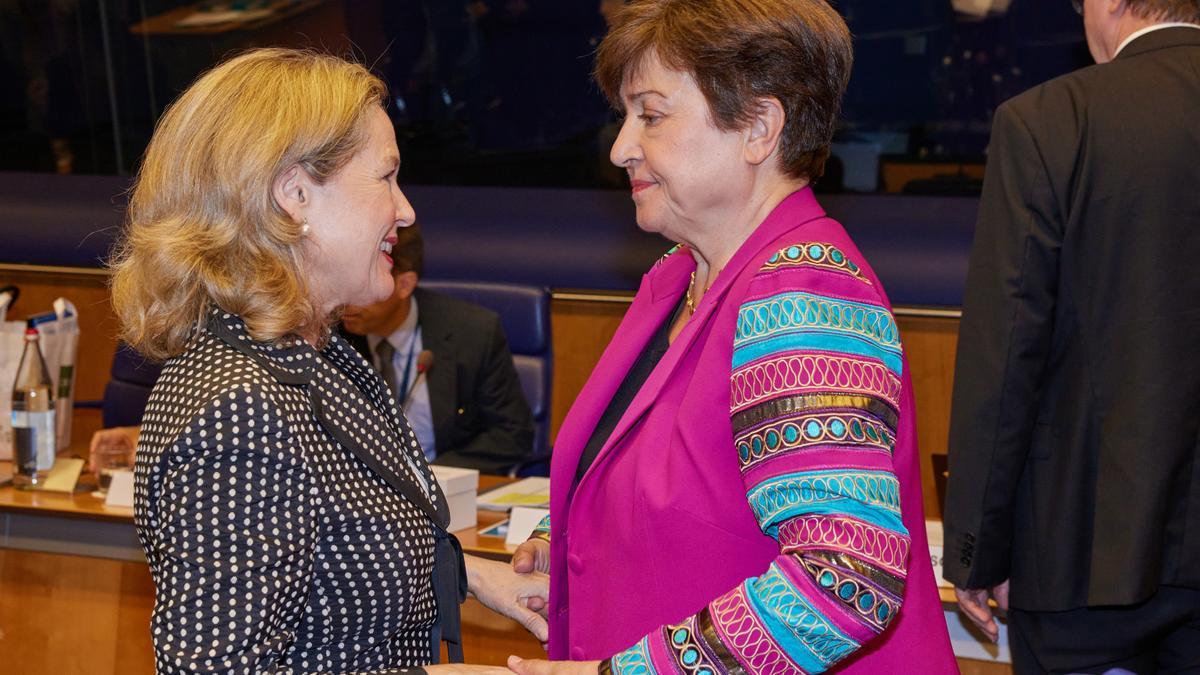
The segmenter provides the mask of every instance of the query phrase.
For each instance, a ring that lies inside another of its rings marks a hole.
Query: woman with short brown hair
[[[639,226],[678,243],[647,275],[621,326],[560,428],[551,467],[551,521],[516,553],[517,570],[550,570],[550,656],[559,663],[509,660],[517,672],[714,673],[860,672],[864,673],[957,673],[925,543],[912,394],[896,323],[881,284],[840,225],[824,214],[809,185],[822,175],[852,61],[851,37],[843,20],[823,0],[640,0],[618,11],[598,55],[597,79],[625,118],[610,159],[628,172]]]

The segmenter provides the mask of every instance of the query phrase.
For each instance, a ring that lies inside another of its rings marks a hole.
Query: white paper
[[[53,306],[57,319],[40,325],[42,352],[54,385],[54,398],[57,414],[57,450],[63,451],[70,447],[75,391],[75,366],[79,337],[79,314],[74,304],[65,298],[60,297],[54,301]]]
[[[941,521],[926,520],[925,524],[931,560],[937,585],[946,588],[952,588],[953,584],[943,579],[943,559],[944,553],[943,536],[943,527]]]
[[[125,507],[132,508],[134,504],[134,472],[129,470],[119,470],[113,472],[105,503],[108,506]]]
[[[510,515],[508,531],[506,537],[506,544],[513,545],[518,545],[526,541],[543,518],[549,514],[549,509],[517,506],[513,508]]]
[[[24,345],[25,321],[7,321],[7,310],[12,298],[11,293],[2,293],[0,297],[0,460],[11,460],[13,456],[13,435],[11,421],[11,395]]]
[[[956,657],[981,661],[999,663],[1011,663],[1011,651],[1008,635],[1007,620],[997,616],[997,624],[999,631],[998,643],[993,643],[984,636],[982,632],[969,621],[963,612],[957,609],[944,609],[944,614],[951,641],[952,649]]]

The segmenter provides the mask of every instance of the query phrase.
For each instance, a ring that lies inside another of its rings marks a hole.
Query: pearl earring
[[[301,224],[300,229],[300,233],[302,237],[306,237],[311,233],[311,228],[308,222],[308,218],[304,218]]]

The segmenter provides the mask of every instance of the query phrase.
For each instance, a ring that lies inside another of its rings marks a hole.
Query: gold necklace
[[[696,276],[696,271],[692,270],[690,278],[690,281],[685,294],[685,303],[689,313],[689,315],[694,314],[696,310],[696,302],[693,296],[693,288],[695,284]]]

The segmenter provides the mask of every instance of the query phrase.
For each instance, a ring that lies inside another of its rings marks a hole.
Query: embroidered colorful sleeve
[[[758,272],[741,307],[733,351],[731,409],[734,439],[749,503],[763,531],[777,540],[781,553],[760,576],[747,580],[681,623],[660,628],[610,660],[613,673],[817,673],[829,669],[884,631],[902,602],[910,539],[901,521],[899,491],[891,460],[899,409],[902,369],[901,345],[894,319],[858,266],[835,247],[820,243],[801,243],[776,252]]]
[[[548,542],[550,541],[550,516],[546,514],[539,522],[529,537],[530,539],[535,538],[542,539]]]

